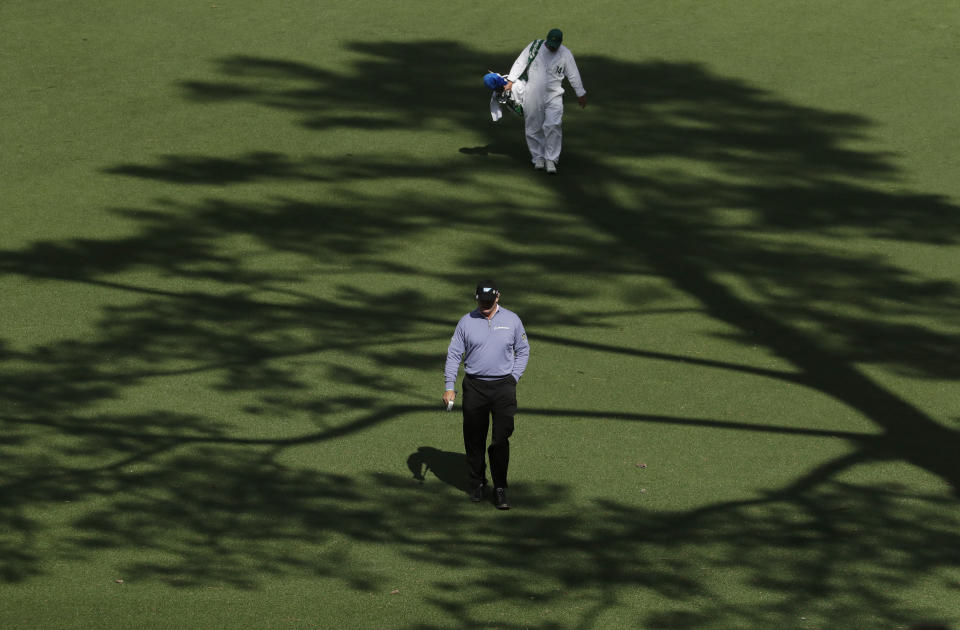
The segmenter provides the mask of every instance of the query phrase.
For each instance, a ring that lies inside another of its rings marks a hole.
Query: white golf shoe
[[[543,170],[545,167],[545,163],[543,159],[538,159],[533,161],[533,165],[535,170]]]
[[[549,174],[557,174],[557,167],[555,162],[551,160],[546,160],[545,163],[546,172]]]

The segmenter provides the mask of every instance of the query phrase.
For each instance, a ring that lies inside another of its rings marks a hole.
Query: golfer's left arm
[[[529,359],[530,352],[530,348],[525,331],[522,324],[518,320],[518,324],[515,328],[514,349],[514,365],[511,374],[515,381],[518,383],[525,370]]]

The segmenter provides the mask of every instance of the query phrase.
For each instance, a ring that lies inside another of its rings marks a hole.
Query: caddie
[[[558,29],[551,29],[544,40],[534,40],[518,56],[507,77],[507,84],[504,89],[510,90],[519,82],[525,82],[523,102],[523,110],[526,140],[534,168],[552,174],[556,173],[562,145],[563,87],[562,82],[565,77],[576,94],[581,109],[586,107],[586,93],[572,52],[562,44],[564,34]]]

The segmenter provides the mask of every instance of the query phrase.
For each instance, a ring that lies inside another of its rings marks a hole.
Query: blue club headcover
[[[502,88],[507,84],[507,80],[498,74],[492,72],[485,75],[483,79],[485,86],[491,90],[496,90]]]

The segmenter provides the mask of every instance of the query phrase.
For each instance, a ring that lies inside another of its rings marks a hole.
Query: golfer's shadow
[[[414,477],[423,484],[427,479],[427,473],[431,473],[442,482],[465,492],[468,490],[468,480],[465,454],[444,451],[428,446],[420,446],[418,450],[410,455],[407,460],[407,465]]]

